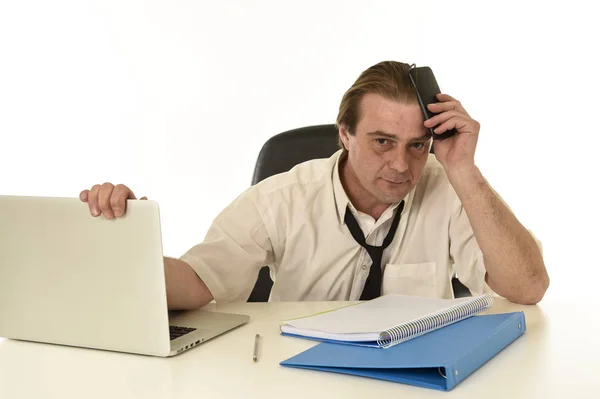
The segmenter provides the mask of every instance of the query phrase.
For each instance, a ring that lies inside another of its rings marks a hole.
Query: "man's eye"
[[[412,143],[411,146],[416,149],[420,149],[424,148],[425,144],[420,142],[416,143]]]
[[[376,142],[381,145],[385,145],[388,144],[388,140],[387,139],[379,138],[375,140],[377,141]]]

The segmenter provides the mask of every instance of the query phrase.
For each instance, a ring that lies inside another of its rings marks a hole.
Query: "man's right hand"
[[[110,183],[105,183],[101,185],[95,185],[89,190],[85,190],[80,193],[80,201],[88,203],[91,215],[97,217],[103,214],[109,220],[120,217],[126,213],[127,199],[137,199],[132,190],[123,184],[114,185]],[[141,200],[146,200],[146,197],[142,197]]]

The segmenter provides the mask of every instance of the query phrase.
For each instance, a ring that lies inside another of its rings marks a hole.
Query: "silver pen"
[[[258,358],[258,348],[260,335],[256,333],[255,338],[254,344],[253,361],[256,362],[257,362]]]

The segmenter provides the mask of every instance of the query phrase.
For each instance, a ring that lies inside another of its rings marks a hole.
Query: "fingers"
[[[455,110],[469,116],[469,115],[463,107],[461,103],[457,100],[450,96],[446,94],[440,93],[436,97],[440,102],[436,103],[432,103],[427,106],[430,111],[434,113],[439,113],[452,110]]]
[[[83,190],[80,194],[80,196],[79,197],[82,202],[87,202],[90,190]]]
[[[472,119],[462,106],[461,103],[449,95],[441,93],[435,96],[441,102],[429,104],[427,109],[436,114],[432,117],[424,122],[424,126],[430,128],[435,128],[434,133],[440,134],[453,128],[462,133],[479,133],[479,126],[478,122]]]
[[[115,217],[120,217],[125,213],[127,204],[127,199],[136,199],[134,193],[126,186],[122,184],[118,184],[114,189],[110,198],[110,204]]]
[[[114,213],[112,209],[111,202],[111,197],[113,193],[114,187],[111,183],[104,183],[101,187],[98,196],[98,202],[101,212],[106,218],[110,220],[114,218]]]
[[[460,132],[464,132],[468,125],[468,121],[463,118],[457,117],[452,117],[444,122],[439,126],[433,130],[435,134],[440,134],[454,128]]]
[[[103,214],[109,220],[120,217],[125,214],[127,206],[127,199],[137,199],[132,190],[122,184],[115,186],[108,182],[101,185],[95,185],[89,190],[85,190],[80,193],[80,201],[87,202],[92,216],[96,217]],[[147,197],[142,197],[141,200],[147,200]]]
[[[429,119],[424,122],[424,125],[429,128],[432,128],[443,123],[447,120],[451,118],[458,117],[462,117],[463,115],[457,111],[453,110],[449,111],[446,111],[442,113],[436,115]]]
[[[87,200],[90,212],[92,216],[96,217],[100,215],[100,209],[98,203],[98,196],[100,189],[101,185],[94,185],[90,191],[89,191]]]

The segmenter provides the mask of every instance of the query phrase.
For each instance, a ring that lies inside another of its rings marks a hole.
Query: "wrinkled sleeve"
[[[206,285],[213,296],[216,302],[230,302],[247,300],[255,284],[260,268],[273,261],[273,251],[265,221],[267,214],[263,215],[259,210],[256,203],[256,195],[251,188],[241,195],[219,214],[210,227],[203,242],[194,246],[179,258],[189,264]]]

